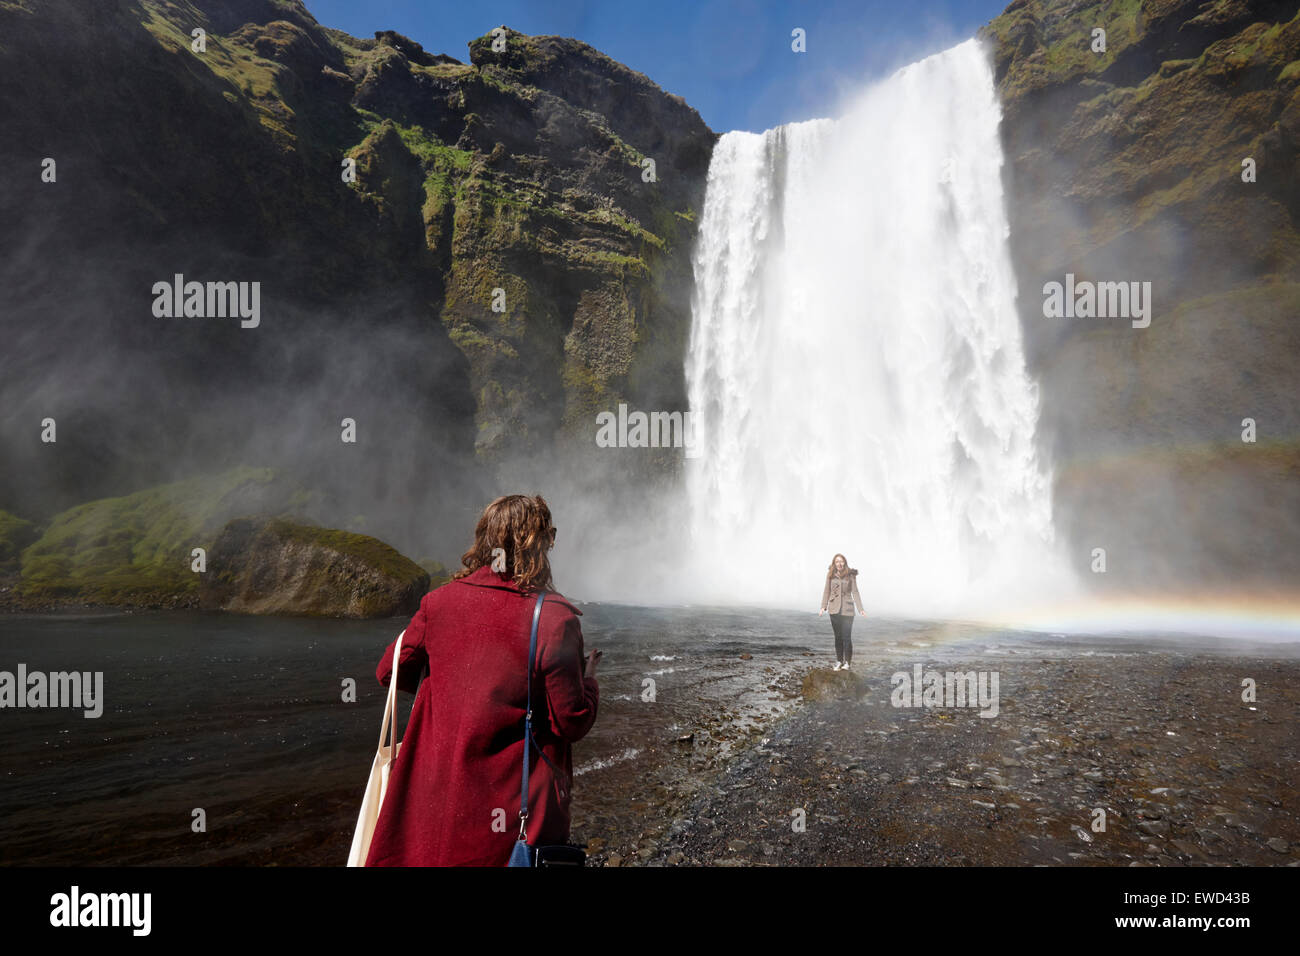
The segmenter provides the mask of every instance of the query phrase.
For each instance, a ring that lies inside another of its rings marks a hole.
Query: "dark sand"
[[[960,649],[860,648],[852,673],[831,673],[823,657],[790,668],[773,687],[801,705],[740,726],[726,711],[696,727],[690,742],[670,740],[638,759],[580,779],[575,791],[574,840],[589,842],[590,865],[1300,865],[1300,740],[1296,725],[1300,667],[1293,648],[1277,657],[1189,652],[1174,644],[1109,642],[1110,650]],[[939,670],[998,670],[1000,681],[1000,714],[983,719],[975,709],[909,709],[890,706],[891,674],[915,663]],[[1256,681],[1258,701],[1243,703],[1241,681]],[[1106,810],[1105,832],[1093,830],[1095,807]],[[805,832],[794,832],[795,808],[806,814]]]

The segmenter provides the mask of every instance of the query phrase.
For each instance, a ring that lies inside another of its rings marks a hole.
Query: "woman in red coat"
[[[429,676],[421,683],[379,815],[365,865],[506,865],[518,835],[527,686],[527,651],[537,591],[552,586],[548,552],[556,538],[548,506],[540,496],[510,495],[491,502],[476,525],[474,545],[462,557],[464,568],[447,584],[427,594],[405,632],[398,670],[398,689],[413,692],[426,663]],[[563,843],[570,837],[571,743],[584,737],[595,721],[598,706],[597,651],[585,658],[578,610],[558,593],[550,592],[541,611],[533,679],[533,732],[545,760],[531,747],[526,841],[531,845]],[[380,660],[376,677],[386,687],[391,675],[394,640]]]

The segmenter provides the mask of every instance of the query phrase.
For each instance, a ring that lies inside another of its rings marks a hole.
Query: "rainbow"
[[[1019,630],[1073,634],[1137,633],[1145,634],[1186,634],[1300,643],[1300,596],[1258,595],[1223,595],[1219,596],[1094,597],[1031,607],[1005,616],[996,623]]]

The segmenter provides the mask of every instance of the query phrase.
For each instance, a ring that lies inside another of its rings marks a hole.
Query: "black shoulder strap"
[[[532,714],[531,697],[533,666],[537,644],[540,615],[546,592],[541,590],[537,597],[530,632],[530,639],[527,662],[527,704],[525,724],[525,743],[523,761],[520,809],[520,840],[524,839],[525,828],[528,812],[529,745],[533,738],[531,727]]]

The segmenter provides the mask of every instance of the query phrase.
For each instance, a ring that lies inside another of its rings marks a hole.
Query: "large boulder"
[[[850,670],[834,671],[828,668],[815,668],[805,675],[802,682],[801,691],[803,698],[810,701],[820,701],[836,699],[859,699],[867,690],[866,680],[861,676]]]
[[[286,476],[271,469],[237,468],[143,489],[125,496],[88,501],[58,514],[38,530],[19,526],[7,534],[0,520],[0,536],[20,545],[21,576],[10,598],[23,608],[34,609],[77,604],[155,608],[193,607],[197,604],[200,575],[194,571],[194,548],[208,549],[222,527],[233,517],[253,513],[284,514],[314,509],[319,499]]]
[[[200,603],[203,608],[258,614],[291,614],[354,618],[366,618],[413,614],[430,585],[429,573],[380,540],[364,535],[297,523],[281,518],[251,517],[231,520],[221,532],[209,555],[208,566],[200,586]]]

